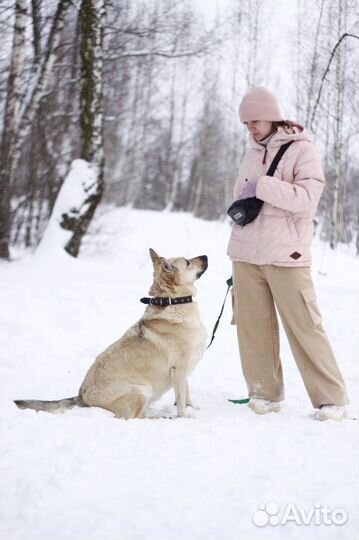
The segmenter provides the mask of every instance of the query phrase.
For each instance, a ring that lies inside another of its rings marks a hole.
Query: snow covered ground
[[[227,399],[247,396],[241,373],[234,327],[230,325],[229,301],[214,342],[190,380],[193,398],[201,408],[194,419],[120,420],[101,409],[73,409],[60,416],[16,409],[13,398],[56,399],[76,395],[83,377],[94,357],[140,317],[144,307],[138,299],[147,294],[153,272],[147,250],[151,246],[163,256],[208,254],[210,268],[198,282],[198,296],[203,320],[210,334],[224,297],[231,266],[225,254],[229,230],[229,223],[208,223],[187,215],[102,207],[78,261],[54,250],[43,250],[9,264],[0,262],[0,330],[1,430],[0,539],[7,540],[242,540],[298,539],[302,540],[357,539],[359,535],[358,504],[358,422],[350,420],[340,423],[314,421],[311,405],[285,339],[282,339],[282,356],[287,398],[281,413],[258,417],[244,405],[232,405]],[[350,391],[349,417],[357,417],[358,393],[358,260],[346,248],[333,252],[316,240],[314,247],[313,273],[326,328]],[[175,413],[171,392],[152,407],[155,412]]]

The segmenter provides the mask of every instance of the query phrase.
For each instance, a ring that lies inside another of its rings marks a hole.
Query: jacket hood
[[[279,127],[277,131],[270,139],[268,143],[268,148],[278,147],[290,141],[305,141],[312,142],[312,138],[308,131],[301,125],[297,123],[291,121],[287,121],[291,129],[284,129],[283,127]],[[263,145],[254,138],[251,133],[249,136],[251,147],[258,149],[263,149]]]

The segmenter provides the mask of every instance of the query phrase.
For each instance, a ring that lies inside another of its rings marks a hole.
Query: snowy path
[[[75,261],[55,252],[0,265],[0,319],[1,435],[0,540],[266,540],[282,538],[288,540],[355,540],[359,530],[357,491],[358,475],[358,421],[317,423],[284,336],[282,340],[282,356],[287,398],[281,413],[262,417],[253,414],[245,405],[231,405],[225,398],[247,396],[240,368],[234,329],[230,324],[229,301],[214,343],[191,378],[192,397],[202,410],[194,412],[195,419],[120,421],[102,409],[74,409],[60,416],[16,410],[12,398],[55,399],[75,395],[85,372],[95,356],[140,317],[144,307],[137,300],[148,292],[152,272],[147,250],[152,247],[165,256],[208,254],[210,268],[197,284],[202,317],[210,334],[225,294],[225,281],[231,271],[225,252],[229,225],[199,221],[188,215],[105,209],[92,228],[98,235],[87,240],[82,258]],[[358,394],[358,260],[344,250],[333,253],[319,244],[315,246],[313,272],[326,327],[353,400],[349,408],[350,416],[357,416]],[[289,503],[306,513],[316,510],[310,525],[288,523],[258,526],[251,521],[260,504],[276,502],[279,511],[271,516],[281,518]],[[347,513],[348,520],[341,525],[320,523],[315,525],[315,518],[325,506],[338,511],[335,520]],[[170,393],[151,408],[156,412],[174,413],[173,397]]]

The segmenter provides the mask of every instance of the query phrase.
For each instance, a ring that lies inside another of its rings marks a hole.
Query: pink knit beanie
[[[241,102],[239,108],[239,114],[241,122],[256,121],[256,120],[279,121],[283,121],[284,119],[279,106],[277,99],[270,91],[263,87],[253,87],[246,93]]]

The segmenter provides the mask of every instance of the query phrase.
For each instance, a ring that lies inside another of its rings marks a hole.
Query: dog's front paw
[[[186,403],[186,407],[190,407],[196,410],[200,410],[200,407],[196,405],[191,402],[187,402],[189,403]],[[174,406],[177,406],[177,404],[178,403],[174,402]]]
[[[196,410],[200,410],[200,407],[196,405],[191,402],[189,403],[187,403],[186,406],[189,407],[190,407]]]

